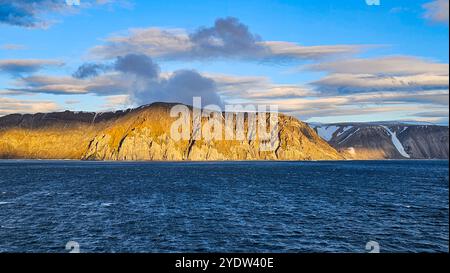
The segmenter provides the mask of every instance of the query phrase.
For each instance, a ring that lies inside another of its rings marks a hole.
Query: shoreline
[[[3,162],[77,162],[108,163],[235,163],[233,162],[240,163],[238,162],[245,163],[293,163],[300,162],[298,163],[317,162],[374,162],[372,161],[381,162],[407,162],[411,161],[415,162],[420,161],[449,161],[449,159],[367,159],[331,160],[202,160],[198,161],[192,160],[175,160],[177,161],[169,160],[93,160],[71,159],[0,159],[0,163]]]

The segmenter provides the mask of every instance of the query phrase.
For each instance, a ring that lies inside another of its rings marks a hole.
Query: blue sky
[[[294,1],[269,0],[221,1],[141,1],[137,0],[103,1],[81,1],[81,6],[67,7],[64,2],[55,0],[13,1],[12,5],[0,0],[0,107],[0,115],[15,112],[28,112],[62,110],[102,111],[135,106],[157,100],[175,100],[188,94],[195,95],[199,85],[194,79],[210,79],[215,86],[203,91],[216,93],[224,103],[263,103],[278,104],[281,110],[305,120],[324,122],[389,120],[418,120],[448,124],[448,88],[448,13],[442,9],[448,6],[448,1],[381,0],[379,5],[367,5],[365,0],[327,1],[298,0]],[[83,79],[70,79],[80,66],[87,63],[113,67],[117,57],[132,55],[147,56],[159,68],[160,74],[152,80],[125,76],[130,72],[111,69]],[[222,19],[226,35],[243,35],[250,40],[240,46],[240,37],[233,37],[223,43],[219,26],[215,22]],[[208,29],[209,36],[199,42],[188,39],[203,27]],[[114,85],[114,80],[119,80],[123,87],[109,93],[104,86]],[[192,68],[201,78],[173,73]],[[170,89],[179,81],[185,81],[183,92]],[[204,44],[218,40],[221,45],[209,51],[211,45]],[[248,33],[243,34],[234,30],[242,26],[248,28]],[[166,42],[164,34],[166,29],[172,42]],[[47,61],[37,65],[29,60]],[[36,7],[29,5],[35,1]],[[132,29],[140,29],[137,34]],[[346,67],[358,67],[352,70]]]

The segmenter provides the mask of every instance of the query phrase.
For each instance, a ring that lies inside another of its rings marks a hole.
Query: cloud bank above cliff
[[[159,27],[131,28],[124,33],[110,35],[96,45],[86,49],[88,53],[81,64],[79,60],[64,63],[56,60],[8,59],[0,61],[0,72],[10,78],[9,86],[0,91],[2,96],[43,94],[47,97],[61,96],[63,101],[71,102],[70,96],[76,97],[77,101],[83,96],[101,100],[107,109],[137,106],[157,101],[191,104],[193,96],[201,96],[204,104],[244,103],[267,104],[279,104],[280,110],[304,119],[341,116],[346,117],[386,113],[412,115],[448,112],[448,104],[448,64],[428,59],[405,55],[369,57],[383,46],[360,44],[329,44],[304,45],[284,40],[265,40],[248,26],[233,16],[214,19],[212,23],[191,30]],[[47,20],[31,5],[28,16],[35,24],[27,27],[36,27]],[[218,72],[224,63],[237,66],[222,73]],[[53,1],[33,1],[51,5]],[[209,72],[212,63],[220,64]],[[57,4],[53,12],[61,12]],[[92,5],[103,4],[95,0]],[[78,104],[66,103],[70,107]],[[275,73],[273,67],[279,68]],[[17,7],[21,7],[19,0]]]
[[[102,96],[127,95],[135,107],[157,101],[168,102],[178,102],[192,105],[192,97],[201,96],[204,104],[214,104],[222,106],[223,102],[219,94],[216,82],[212,79],[202,75],[194,70],[183,69],[167,74],[161,74],[159,66],[149,56],[141,54],[130,54],[117,57],[115,61],[103,63],[86,63],[79,66],[72,76],[55,76],[35,75],[16,79],[16,87],[9,90],[13,91],[33,93],[62,94],[94,94]]]
[[[195,60],[228,59],[238,59],[262,61],[307,60],[324,58],[332,56],[354,54],[371,47],[367,45],[338,45],[306,46],[284,41],[265,41],[258,35],[250,31],[249,27],[242,23],[237,18],[231,17],[218,18],[212,27],[201,27],[195,31],[190,33],[182,29],[145,28],[137,29],[130,29],[126,35],[108,37],[103,45],[96,46],[90,50],[91,56],[99,58],[108,59],[129,54],[145,54],[163,60]]]

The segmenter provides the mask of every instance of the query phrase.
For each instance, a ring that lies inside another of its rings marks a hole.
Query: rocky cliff
[[[322,138],[339,151],[348,159],[449,159],[449,130],[448,126],[441,126],[425,124],[415,124],[390,122],[388,123],[351,123],[311,125],[318,133]]]
[[[165,103],[155,103],[150,105],[124,111],[103,113],[67,112],[42,114],[24,115],[17,114],[0,117],[0,158],[60,159],[109,160],[260,160],[334,160],[343,159],[343,156],[317,135],[317,133],[306,124],[292,117],[281,114],[278,118],[279,136],[276,149],[272,151],[262,151],[259,140],[231,141],[226,140],[216,141],[194,140],[194,139],[175,141],[170,137],[170,128],[175,118],[170,117],[170,110],[173,105]],[[247,118],[245,118],[245,130],[248,131]]]

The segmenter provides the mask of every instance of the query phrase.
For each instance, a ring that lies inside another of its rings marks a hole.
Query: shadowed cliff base
[[[278,138],[275,149],[269,151],[262,149],[258,134],[254,140],[196,140],[192,138],[186,140],[174,141],[170,135],[170,129],[173,122],[178,119],[170,116],[170,109],[177,104],[163,103],[155,103],[123,111],[101,113],[71,112],[27,114],[26,115],[14,114],[0,118],[0,158],[17,159],[71,159],[94,160],[168,160],[172,161],[191,160],[199,161],[212,160],[338,160],[345,159],[342,155],[317,135],[317,133],[306,124],[292,117],[281,114],[278,117]],[[249,130],[248,121],[248,115],[244,117],[244,128],[246,136]],[[208,118],[202,118],[202,127]]]

